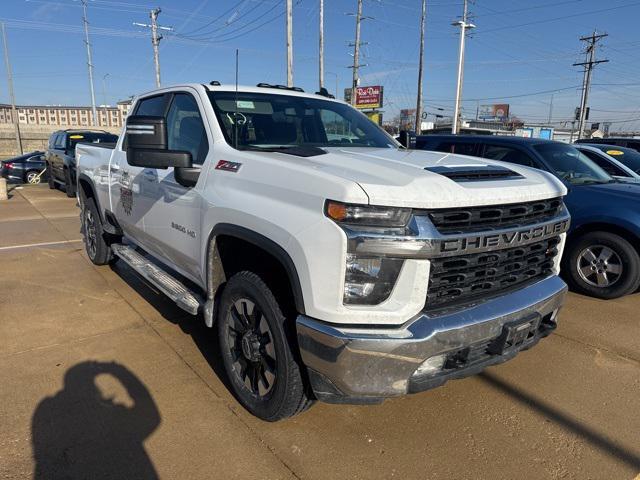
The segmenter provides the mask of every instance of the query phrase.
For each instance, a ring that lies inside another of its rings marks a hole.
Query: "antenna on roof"
[[[238,147],[238,127],[237,129],[238,123],[238,82],[239,60],[239,51],[240,50],[236,49],[235,68],[235,103],[234,126],[234,148],[237,149]]]

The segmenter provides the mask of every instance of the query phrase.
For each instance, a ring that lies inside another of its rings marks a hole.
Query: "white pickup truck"
[[[237,399],[253,414],[270,421],[289,417],[307,408],[315,399],[335,403],[378,403],[385,398],[423,391],[511,358],[554,330],[567,287],[557,275],[569,217],[562,200],[566,188],[552,176],[539,170],[460,155],[406,150],[358,111],[325,93],[307,94],[299,89],[263,84],[253,87],[224,86],[216,82],[163,88],[137,97],[116,147],[77,144],[78,192],[87,255],[99,266],[120,258],[189,313],[201,315],[208,326],[216,326],[224,366]]]

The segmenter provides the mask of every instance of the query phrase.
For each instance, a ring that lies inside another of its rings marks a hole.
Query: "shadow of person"
[[[154,479],[158,477],[152,462],[144,448],[143,441],[159,426],[161,419],[159,411],[145,385],[125,367],[117,363],[83,362],[72,367],[65,373],[64,388],[53,396],[43,399],[37,407],[32,420],[32,437],[35,466],[34,479]],[[96,383],[96,376],[109,375],[123,386],[132,402],[132,406],[114,402],[113,398],[103,396]]]

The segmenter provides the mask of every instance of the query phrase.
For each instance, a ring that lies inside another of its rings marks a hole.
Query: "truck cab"
[[[454,155],[407,150],[361,113],[325,93],[309,94],[295,88],[263,84],[253,87],[215,84],[186,84],[139,95],[116,146],[78,144],[78,193],[87,255],[96,265],[122,260],[182,307],[216,329],[224,366],[237,399],[252,413],[270,422],[297,414],[316,400],[337,403],[376,403],[390,397],[423,391],[514,357],[521,350],[530,348],[554,329],[567,287],[557,274],[570,219],[562,199],[567,189],[553,176],[535,169]]]

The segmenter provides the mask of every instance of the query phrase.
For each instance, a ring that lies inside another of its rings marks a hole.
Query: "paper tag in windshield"
[[[606,153],[610,155],[618,156],[620,155],[624,155],[624,152],[623,152],[619,150],[607,150]]]
[[[238,108],[251,109],[255,109],[255,106],[253,101],[246,101],[238,100],[237,102],[237,106]]]

